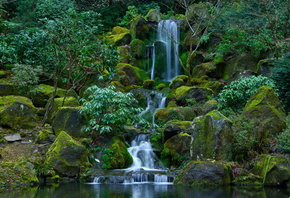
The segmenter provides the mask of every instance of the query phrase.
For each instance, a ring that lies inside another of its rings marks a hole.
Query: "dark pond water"
[[[265,188],[243,187],[196,187],[176,185],[158,185],[149,183],[147,184],[131,184],[129,185],[115,184],[65,184],[46,186],[42,186],[23,190],[19,189],[14,189],[7,192],[0,193],[0,198],[192,198],[251,198],[249,197],[258,198],[290,198],[290,189]]]

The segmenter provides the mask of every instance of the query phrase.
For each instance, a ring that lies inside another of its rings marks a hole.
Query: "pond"
[[[0,193],[0,198],[78,198],[170,198],[186,198],[190,197],[199,198],[248,198],[252,197],[257,198],[290,198],[290,189],[285,188],[281,189],[277,188],[247,187],[234,187],[230,186],[220,187],[196,187],[181,185],[155,184],[151,183],[133,184],[126,185],[122,184],[90,184],[68,183],[66,184],[61,184],[49,185],[21,190],[22,189],[14,189],[7,192]]]

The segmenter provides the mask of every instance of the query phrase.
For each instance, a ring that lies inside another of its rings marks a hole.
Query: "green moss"
[[[49,149],[47,153],[47,157],[44,163],[46,167],[50,167],[54,169],[59,175],[64,176],[76,176],[81,173],[85,171],[85,169],[91,166],[91,165],[88,161],[88,155],[87,150],[84,146],[77,142],[69,135],[66,132],[62,131],[57,137],[54,142]]]
[[[129,82],[132,84],[141,85],[145,79],[146,80],[149,79],[148,75],[145,71],[133,66],[129,64],[123,63],[119,63],[116,67],[116,68],[121,70],[124,71],[129,79]]]
[[[9,186],[13,185],[17,186],[22,185],[35,185],[39,183],[34,166],[29,162],[24,161],[20,162],[6,162],[0,163],[0,186]]]
[[[112,33],[107,36],[106,37],[106,38],[110,43],[118,46],[120,45],[129,44],[131,40],[130,30],[118,26],[113,28]]]
[[[180,133],[177,135],[172,137],[165,142],[163,152],[162,150],[161,157],[162,161],[165,166],[168,167],[174,166],[175,167],[179,167],[188,156],[189,158],[190,152],[190,147],[191,135],[190,135],[186,133]]]
[[[119,136],[115,136],[112,138],[113,142],[110,146],[105,149],[104,148],[103,154],[101,158],[103,161],[102,169],[117,169],[126,168],[130,166],[133,162],[133,160],[131,156],[127,150],[127,148],[125,144]]]
[[[31,100],[25,97],[20,96],[16,96],[10,95],[12,96],[6,96],[0,97],[0,124],[6,126],[8,126],[12,128],[31,128],[35,126],[36,126],[37,118],[36,112],[37,110],[33,105]]]
[[[161,83],[157,85],[156,88],[158,90],[162,90],[167,86],[163,83]]]
[[[117,26],[113,28],[112,33],[113,34],[119,34],[126,33],[130,33],[130,30],[119,26]]]
[[[141,58],[139,57],[144,57],[146,52],[146,47],[143,41],[142,41],[138,39],[133,39],[135,40],[132,40],[130,44],[131,53],[134,57]]]
[[[190,90],[194,88],[195,87],[184,86],[180,86],[182,87],[177,88],[175,92],[175,97],[177,100],[181,100],[188,92]]]
[[[75,107],[80,106],[80,104],[78,100],[74,97],[69,96],[69,97],[64,98],[64,97],[59,98],[55,98],[54,103],[55,101],[55,103],[58,107],[65,106]]]

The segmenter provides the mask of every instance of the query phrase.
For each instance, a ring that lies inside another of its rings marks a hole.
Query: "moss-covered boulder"
[[[118,46],[125,45],[129,45],[131,41],[132,36],[131,38],[130,30],[127,29],[122,27],[116,26],[118,27],[114,27],[111,33],[109,33],[106,37],[111,44]]]
[[[1,187],[6,186],[11,186],[30,185],[35,185],[39,183],[34,165],[32,163],[25,161],[21,161],[23,162],[4,162],[0,163],[0,185]]]
[[[71,96],[67,97],[55,98],[52,106],[49,112],[47,121],[48,123],[52,123],[53,118],[54,120],[55,115],[60,107],[76,107],[80,106],[80,105],[79,101],[74,97]]]
[[[185,86],[188,80],[188,76],[184,75],[180,75],[176,77],[172,80],[172,81],[169,86],[171,89],[175,89],[182,86]]]
[[[208,76],[203,76],[200,78],[192,78],[191,81],[191,85],[200,88],[205,88],[210,89],[215,93],[213,94],[217,94],[221,91],[225,84],[226,83],[221,80],[217,81],[218,80],[209,80]]]
[[[6,96],[0,97],[0,125],[4,127],[15,128],[32,128],[36,126],[38,121],[37,114],[37,110],[33,105],[31,100],[25,97],[20,96],[16,96],[10,95],[11,96]]]
[[[204,160],[204,159],[227,160],[229,159],[231,155],[232,133],[232,128],[231,130],[232,123],[229,119],[224,116],[217,110],[213,110],[205,115],[201,116],[195,118],[192,124],[192,137],[191,150],[192,158],[196,160],[199,159]]]
[[[131,85],[142,85],[143,81],[149,79],[148,75],[145,71],[140,69],[137,67],[131,66],[133,65],[123,63],[119,63],[116,67],[118,69],[122,71],[120,77],[120,81],[124,86]]]
[[[205,103],[203,107],[203,110],[202,115],[206,115],[208,113],[213,110],[216,110],[217,108],[218,102],[215,100],[210,100],[206,102]]]
[[[250,99],[247,103],[242,113],[242,115],[250,119],[255,119],[260,122],[261,131],[263,131],[263,137],[269,137],[270,134],[275,135],[282,131],[286,126],[286,115],[285,111],[282,106],[279,99],[276,95],[271,87],[266,86],[262,86]]]
[[[39,132],[36,138],[35,142],[39,144],[51,143],[52,142],[55,140],[55,136],[52,130],[43,130]]]
[[[202,63],[198,65],[193,69],[192,74],[193,72],[193,77],[198,78],[199,78],[206,75],[207,76],[211,78],[215,78],[218,79],[222,78],[223,72],[223,65],[221,63],[217,63],[213,61],[213,62]]]
[[[200,185],[229,185],[231,182],[232,173],[231,166],[229,163],[220,162],[216,161],[190,161],[181,171],[174,181],[175,184],[179,184]]]
[[[243,54],[236,56],[226,61],[225,60],[225,65],[223,71],[223,79],[229,81],[229,82],[235,80],[239,79],[242,75],[243,76],[250,74],[255,74],[259,71],[258,64],[259,61],[257,57],[251,54]]]
[[[119,55],[119,62],[122,63],[130,63],[130,62],[132,58],[130,50],[130,46],[126,45],[122,45],[124,46],[118,46],[117,51],[118,49]]]
[[[173,136],[174,136],[180,133],[184,133],[191,134],[191,127],[192,121],[183,121],[175,120],[171,120],[166,123],[165,128],[163,132],[164,138],[164,142]]]
[[[191,135],[190,135],[186,133],[180,133],[168,139],[164,144],[164,148],[161,154],[161,159],[164,165],[167,167],[173,166],[174,167],[179,167],[185,159],[189,158],[190,156],[190,149]]]
[[[65,131],[61,131],[47,152],[46,157],[44,164],[48,167],[54,169],[58,175],[62,176],[75,177],[80,174],[84,173],[85,169],[90,167],[91,165],[88,160],[88,154],[87,150],[84,146],[77,142],[69,135]]]
[[[32,98],[33,104],[37,107],[45,107],[45,106],[50,98],[51,98],[53,93],[54,87],[49,85],[43,84],[39,84],[33,91],[34,93]],[[64,97],[65,95],[70,96],[76,97],[78,95],[74,92],[76,91],[71,90],[67,91],[67,90],[61,88],[57,88],[56,97],[54,98]]]
[[[82,129],[86,124],[86,120],[84,116],[80,114],[80,107],[60,107],[56,113],[52,122],[52,127],[55,134],[58,135],[60,132],[65,131],[71,136],[74,137],[81,137],[85,135],[83,130]]]
[[[143,83],[143,88],[146,89],[153,89],[153,88],[155,81],[153,80],[148,79],[149,80],[145,80]]]
[[[112,139],[112,143],[107,147],[103,150],[103,154],[101,158],[102,162],[102,168],[105,169],[115,169],[128,168],[133,162],[133,161],[132,157],[127,150],[126,144],[124,142],[123,138],[118,136],[114,136]]]
[[[202,103],[203,103],[208,100],[213,93],[213,92],[211,89],[207,88],[202,88],[186,86],[182,86],[178,88],[177,88],[174,95],[177,105],[184,106],[188,105],[188,101],[186,100],[195,100],[195,102]]]
[[[145,56],[146,54],[146,48],[145,43],[141,40],[137,39],[133,39],[130,44],[130,47],[131,55],[136,58],[141,58]]]
[[[157,22],[161,21],[161,12],[157,9],[150,9],[145,18],[148,20],[146,21],[153,21]]]
[[[290,162],[289,158],[282,156],[261,155],[256,161],[255,165],[254,163],[253,173],[262,177],[262,183],[267,186],[286,186],[286,185],[290,180],[290,170],[289,165],[290,167]]]
[[[154,117],[155,123],[158,125],[163,125],[169,121],[172,120],[191,121],[197,116],[197,113],[193,108],[189,107],[170,107],[166,108],[160,109],[155,113]]]

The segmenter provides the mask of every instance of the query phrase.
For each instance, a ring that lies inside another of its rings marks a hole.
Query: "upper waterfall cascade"
[[[174,78],[180,74],[179,57],[179,27],[177,21],[173,20],[163,20],[158,23],[157,35],[157,39],[156,42],[154,42],[152,50],[152,60],[151,75],[151,79],[154,79],[156,76],[155,72],[157,64],[156,62],[156,58],[157,58],[156,54],[161,52],[156,50],[156,43],[161,42],[163,45],[162,50],[166,51],[164,53],[165,57],[164,58],[165,66],[158,65],[158,67],[164,67],[164,71],[162,71],[162,73],[160,77],[165,81],[170,81]]]

